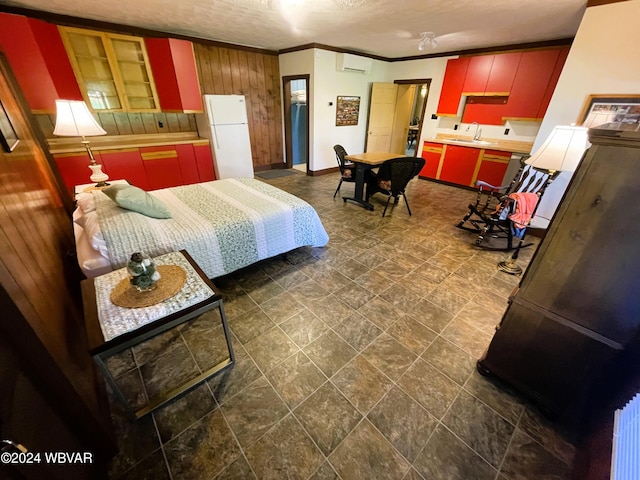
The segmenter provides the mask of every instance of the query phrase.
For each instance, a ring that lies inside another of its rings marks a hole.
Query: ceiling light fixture
[[[368,2],[368,0],[334,0],[332,1],[340,7],[346,9],[351,8],[357,8],[362,6]]]
[[[418,49],[421,51],[425,50],[426,46],[429,45],[433,50],[438,46],[438,42],[435,38],[435,32],[422,32],[420,40],[418,44]]]

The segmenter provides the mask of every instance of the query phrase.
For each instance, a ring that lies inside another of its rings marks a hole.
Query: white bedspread
[[[121,208],[101,192],[93,193],[103,235],[107,244],[112,269],[124,267],[133,252],[142,252],[152,257],[183,249],[187,250],[209,278],[215,278],[256,262],[304,246],[325,246],[328,241],[328,236],[315,210],[307,202],[275,187],[253,179],[227,179],[216,181],[157,190],[150,193],[165,203],[173,215],[171,219],[155,219]]]

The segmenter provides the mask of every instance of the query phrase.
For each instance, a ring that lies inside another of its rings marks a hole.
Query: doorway
[[[411,80],[397,80],[392,83],[374,83],[372,86],[366,147],[366,151],[386,151],[407,156],[416,156],[419,149],[419,144],[431,79],[413,79]]]
[[[283,96],[285,131],[286,168],[291,168],[308,174],[309,170],[308,160],[309,156],[309,123],[308,90],[310,75],[303,75],[287,76],[283,77]]]

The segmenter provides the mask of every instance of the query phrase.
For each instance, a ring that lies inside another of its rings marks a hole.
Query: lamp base
[[[100,169],[102,168],[100,164],[94,163],[96,164],[90,164],[89,167],[92,172],[90,178],[92,182],[96,182],[96,187],[104,187],[110,185],[106,182],[110,177]]]
[[[513,275],[519,275],[523,272],[522,268],[518,265],[514,259],[510,258],[510,259],[506,261],[502,261],[498,263],[498,269],[506,273]]]

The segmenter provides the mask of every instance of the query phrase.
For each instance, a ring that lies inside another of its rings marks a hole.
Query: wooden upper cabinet
[[[536,51],[524,52],[517,71],[509,98],[504,110],[504,118],[539,119],[540,108],[550,83],[561,49],[549,49]]]
[[[443,84],[437,111],[437,115],[442,116],[456,116],[460,102],[460,100],[469,64],[469,57],[461,57],[463,58],[452,59],[448,60],[443,82]]]
[[[74,100],[81,100],[82,96],[79,89],[57,28],[53,24],[19,15],[0,13],[0,50],[4,51],[22,91],[31,110],[35,113],[55,113],[55,100],[59,98]]]
[[[202,99],[192,43],[185,40],[166,38],[146,38],[145,42],[157,90],[162,111],[169,112],[197,113],[202,112]]]
[[[502,96],[510,94],[518,67],[523,53],[519,52],[517,53],[510,53],[495,55],[485,89],[485,95],[489,95]]]
[[[143,38],[67,27],[59,27],[66,50],[85,101],[96,111],[125,111],[140,112],[159,111],[159,103]]]
[[[487,84],[494,60],[495,55],[482,55],[480,56],[470,57],[467,71],[462,91],[462,94],[467,96],[476,95],[484,95]]]

